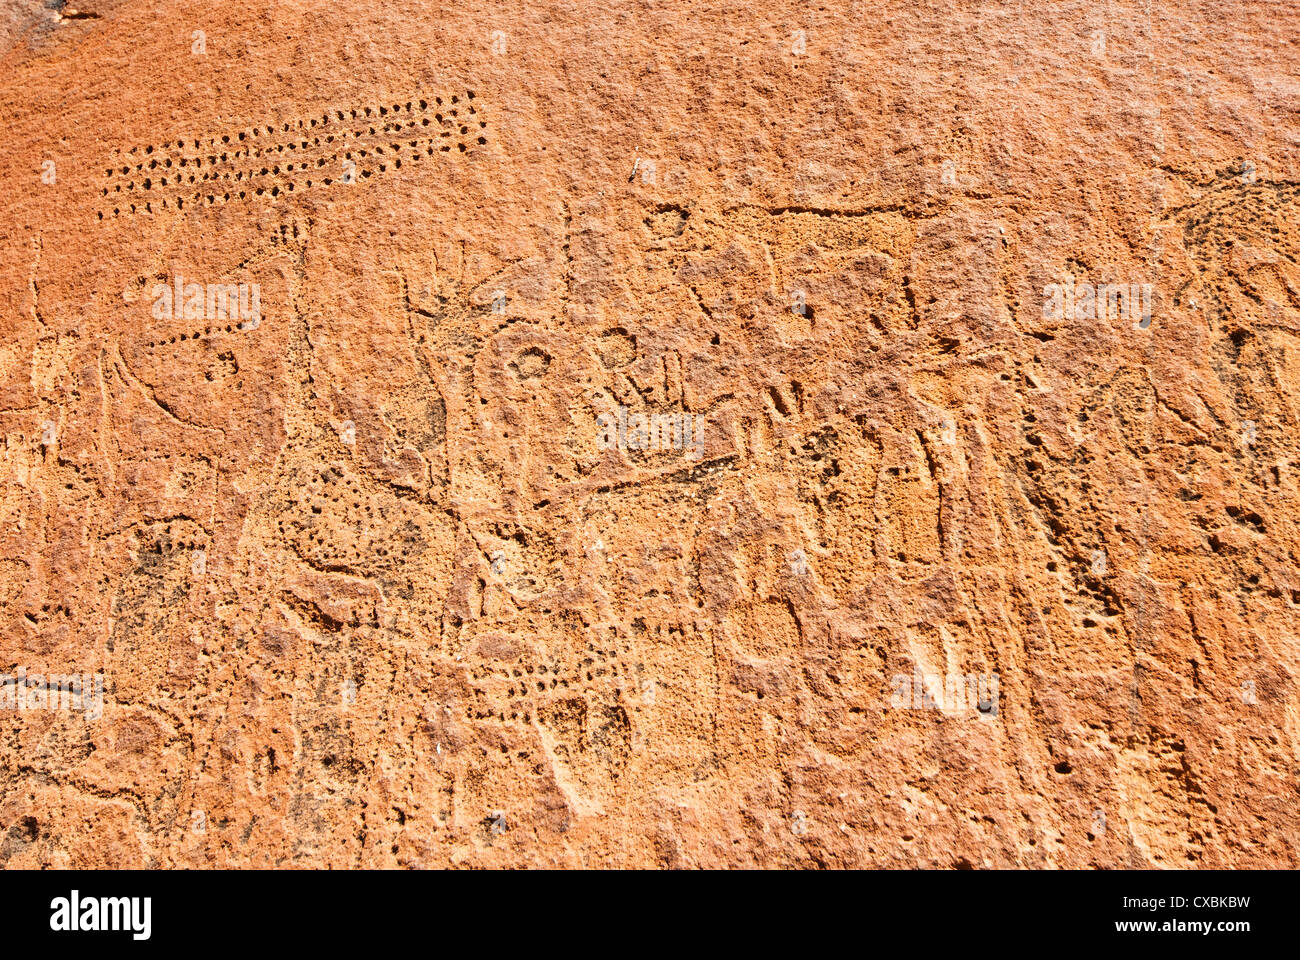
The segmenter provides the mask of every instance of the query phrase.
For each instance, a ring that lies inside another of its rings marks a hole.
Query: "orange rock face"
[[[1300,617],[1300,26],[1273,4],[850,4],[572,4],[264,3],[219,5],[14,0],[0,16],[7,145],[0,158],[0,318],[0,861],[11,867],[382,866],[1276,867],[1297,865]]]

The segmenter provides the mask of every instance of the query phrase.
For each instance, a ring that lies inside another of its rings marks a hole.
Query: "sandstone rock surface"
[[[1295,867],[1300,845],[1300,568],[1300,23],[1285,3],[869,3],[320,3],[301,0],[223,4],[15,0],[0,15],[0,89],[9,137],[0,159],[0,664],[11,699],[0,713],[0,862],[10,867],[392,866]],[[49,677],[102,675],[103,696],[53,708]]]

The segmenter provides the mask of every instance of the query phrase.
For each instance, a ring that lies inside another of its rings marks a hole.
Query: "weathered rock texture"
[[[17,0],[0,15],[4,115],[0,377],[0,672],[104,674],[102,717],[92,708],[0,711],[0,861],[10,866],[1295,866],[1298,849],[1300,546],[1300,22],[1280,3],[834,3],[322,3],[294,0],[222,4],[87,0],[82,10]],[[258,283],[261,323],[163,312],[155,286]],[[623,414],[691,414],[699,451],[602,446],[602,422]],[[1150,283],[1151,319],[1051,309],[1049,287]],[[997,679],[996,697],[953,698],[944,677]]]

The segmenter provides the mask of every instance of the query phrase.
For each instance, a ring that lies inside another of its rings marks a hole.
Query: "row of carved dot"
[[[499,671],[493,670],[482,673],[471,671],[471,679],[476,681],[495,677]],[[508,680],[512,674],[508,668],[502,668],[499,672],[501,677]],[[537,674],[546,674],[548,670],[547,665],[542,664],[537,667]],[[518,678],[524,676],[519,667],[513,669],[513,675]],[[549,668],[552,673],[558,673],[561,666],[557,663]],[[531,664],[525,668],[527,674],[532,674],[535,670]]]
[[[139,540],[143,539],[147,534],[143,531],[137,528],[132,531],[132,535],[134,539]],[[171,523],[166,523],[162,530],[168,538],[173,535],[173,527]],[[173,548],[185,547],[184,541],[172,544]]]
[[[612,677],[620,676],[620,663],[615,659],[610,667],[596,667],[594,663],[585,662],[576,669],[561,671],[558,667],[552,670],[552,676],[549,682],[549,689],[555,689],[557,685],[568,689],[570,679],[575,683],[580,682],[584,673],[588,682],[607,674]],[[502,695],[499,688],[492,695],[493,699],[503,695],[508,698],[525,697],[532,695],[529,685],[535,683],[537,693],[545,693],[548,689],[547,680],[521,681],[517,688],[512,684]],[[503,684],[507,682],[494,676],[476,677],[477,682],[487,682],[492,685]],[[475,687],[474,692],[479,699],[483,698],[486,693],[483,688]],[[631,677],[632,673],[630,668],[624,667],[623,675]],[[583,671],[581,666],[589,666],[594,668]]]
[[[568,674],[576,683],[580,680],[581,675],[585,672],[586,680],[590,682],[596,678],[604,676],[608,673],[612,678],[620,675],[619,662],[615,661],[607,668],[603,666],[596,667],[594,662],[588,662],[583,664],[594,668],[584,671],[580,669],[574,670]],[[526,684],[521,684],[517,692],[514,686],[509,687],[506,692],[506,697],[526,696],[531,693]],[[558,684],[566,688],[569,686],[568,680],[558,676],[553,676],[548,687],[553,690]],[[537,692],[545,692],[547,688],[546,681],[538,680],[536,684]],[[476,689],[477,695],[482,696],[484,691]],[[631,676],[631,670],[627,669],[624,675]]]
[[[316,137],[311,141],[302,141],[228,153],[212,154],[207,157],[208,166],[230,162],[241,157],[249,158],[258,157],[275,152],[283,153],[287,145],[290,152],[300,148],[304,150],[321,145],[321,137]],[[405,123],[391,123],[383,125],[378,133],[396,133],[402,130],[430,125],[430,119],[426,117],[421,120],[413,119]],[[173,165],[172,157],[164,157],[160,160],[156,157],[136,165],[136,172],[142,172],[146,169],[169,168]],[[378,135],[374,127],[361,130],[345,131],[336,138],[344,141],[350,136],[356,139],[366,136]],[[184,167],[191,163],[197,167],[202,167],[204,159],[202,155],[195,157],[180,157],[177,166]],[[111,179],[119,174],[118,168],[108,168],[105,176]],[[434,117],[439,124],[446,124],[444,116],[439,113]],[[120,168],[120,174],[129,175],[131,170],[129,165]],[[324,138],[327,144],[335,141],[336,137],[332,133]],[[468,120],[461,125],[461,133],[468,133]],[[486,128],[486,121],[479,119],[479,127]],[[451,110],[449,115],[458,119],[457,111]],[[471,106],[470,113],[477,113]]]
[[[280,520],[276,522],[282,535],[287,535],[291,530],[298,536],[305,536],[307,541],[322,548],[339,546],[336,537],[341,530],[349,527],[342,525],[332,528],[329,534],[311,530],[296,522]],[[381,531],[376,531],[373,527],[364,525],[373,522],[369,519],[357,516],[349,525],[358,536],[351,539],[373,541],[386,535]],[[323,514],[323,508],[312,505],[312,514],[319,515]],[[388,552],[386,548],[380,548],[385,556]],[[346,508],[346,504],[339,500],[340,505]]]
[[[195,341],[217,335],[234,333],[237,329],[241,332],[248,332],[240,325],[227,325],[223,328],[219,326],[215,327],[209,326],[200,331],[195,331],[188,334],[184,333],[168,338],[146,342],[149,349],[191,340]]]
[[[291,129],[309,129],[318,125],[315,118],[297,120],[295,128],[288,122],[283,124],[281,132],[287,132]],[[358,117],[358,110],[354,108],[349,111],[335,111],[336,118],[341,122]],[[428,110],[428,102],[422,99],[417,101],[410,101],[405,104],[405,110],[408,114],[413,111],[413,105],[417,103],[421,111]],[[143,148],[131,147],[127,154],[134,155],[141,152],[147,155],[154,153],[155,147],[151,145]],[[261,136],[262,127],[253,127],[249,134],[253,139]],[[322,115],[321,126],[327,126],[331,123],[329,111]],[[386,116],[389,111],[385,106],[379,106],[376,110],[380,116]],[[361,108],[363,116],[368,117],[372,115],[371,107]],[[224,135],[219,138],[223,144],[229,144],[231,135]],[[275,133],[274,126],[265,126],[266,136]],[[236,141],[245,141],[246,132],[241,132],[236,135]],[[391,112],[395,114],[402,112],[402,105],[394,105]],[[458,104],[461,100],[453,94],[450,98],[450,104]],[[472,100],[476,97],[474,91],[466,91],[467,100]],[[170,141],[156,147],[160,150],[170,148]],[[443,99],[435,96],[435,105],[439,106],[443,105]],[[196,138],[193,142],[195,148],[200,148],[202,141]],[[185,140],[177,140],[177,147],[184,149]],[[209,146],[215,146],[217,141],[215,137],[208,140]]]
[[[499,670],[489,669],[482,673],[475,671],[471,671],[471,678],[475,681],[497,677],[498,672],[501,678],[508,680],[512,677],[521,678],[534,673],[534,666],[530,664],[521,664],[510,668],[503,667]],[[594,655],[603,659],[614,658],[629,651],[625,651],[598,649],[588,643],[587,649]],[[592,664],[596,661],[591,656],[582,658],[579,665],[587,665]],[[536,667],[537,674],[546,674],[548,669],[547,664],[541,664]],[[560,668],[559,663],[554,663],[549,668],[552,673],[558,673]]]
[[[363,504],[358,501],[353,501],[352,508],[356,510],[363,510],[367,513],[374,513],[374,507],[370,504]],[[345,507],[348,505],[342,501],[341,495],[332,495],[327,503],[331,501],[341,503]],[[319,514],[322,508],[315,503],[308,504],[313,513]],[[379,514],[381,519],[386,519],[388,515],[387,511],[380,507]],[[354,489],[352,492],[359,495],[359,490]]]
[[[167,552],[171,553],[183,551],[195,552],[200,550],[206,551],[210,545],[191,540],[173,542],[166,545]],[[146,549],[156,554],[163,554],[165,545],[159,540],[148,545]],[[138,541],[142,540],[142,535],[137,532],[135,536]]]
[[[499,722],[505,722],[508,716],[502,711],[494,712],[490,710],[475,710],[471,708],[466,710],[465,717],[471,720],[491,720],[495,719]],[[526,711],[521,714],[517,711],[512,711],[507,719],[514,721],[522,720],[525,724],[531,722],[530,713]]]
[[[494,714],[490,712],[466,710],[466,719],[490,720],[495,718],[500,722],[505,722],[507,718],[505,714],[500,712]],[[522,720],[525,724],[531,722],[531,715],[526,711],[522,716]],[[509,716],[510,721],[515,721],[521,719],[517,712],[512,712]]]
[[[404,123],[389,123],[382,126],[377,133],[374,127],[346,132],[340,135],[339,140],[345,140],[349,135],[354,139],[386,133],[399,133],[404,129],[412,129],[429,126],[431,122],[428,116],[418,120],[412,119]],[[233,160],[243,156],[250,159],[270,154],[284,152],[286,143],[261,148],[238,151],[231,155]],[[320,137],[315,137],[310,144],[306,140],[287,144],[289,150],[293,151],[300,146],[303,150],[320,145]],[[439,112],[433,120],[445,126],[449,121]],[[449,115],[457,119],[449,124],[453,127],[460,121],[456,110],[450,110]],[[468,134],[468,120],[460,126],[462,134]],[[332,143],[336,138],[332,135],[326,135],[325,143]],[[487,123],[480,119],[478,124],[484,129]],[[209,156],[209,163],[215,163],[213,156]],[[226,161],[226,154],[221,154],[221,160]],[[472,106],[469,113],[477,114]],[[194,159],[199,160],[201,165],[202,156]],[[144,165],[137,165],[138,171]]]
[[[206,194],[207,203],[211,205],[217,202],[227,202],[233,199],[247,199],[250,191],[239,191],[235,196],[228,192],[221,195]],[[270,188],[259,187],[250,192],[254,195],[278,197],[281,191],[278,185]],[[368,178],[376,172],[387,172],[387,164],[378,164],[378,171],[367,168],[357,170],[358,178]],[[174,197],[176,209],[183,209],[185,197]],[[320,185],[329,186],[335,182],[335,178],[327,177],[320,181]],[[196,191],[190,198],[200,202],[204,196],[202,191]],[[286,192],[295,192],[296,184],[291,181],[286,184]],[[146,212],[153,213],[152,201],[148,201],[143,205]],[[139,212],[135,203],[127,205],[131,214]],[[112,216],[122,216],[122,208],[113,208]],[[419,160],[423,156],[417,151],[411,155],[410,160]],[[400,169],[402,162],[398,157],[393,162],[394,169]],[[164,209],[168,208],[168,200],[164,197],[160,202],[160,207]],[[426,150],[425,155],[432,156],[436,153],[430,145]],[[467,148],[464,143],[457,143],[460,152],[465,152]],[[309,179],[303,186],[311,189],[315,184]],[[450,152],[450,146],[445,144],[440,152]],[[98,211],[98,219],[104,219],[105,211]],[[486,143],[486,138],[479,138],[479,143]],[[337,160],[337,154],[330,159]]]
[[[265,167],[259,170],[236,171],[233,180],[238,181],[246,178],[250,180],[257,176],[266,176],[280,173],[280,167],[276,165],[269,169]],[[336,163],[341,153],[345,159],[351,159],[354,153],[350,151],[337,151],[328,157],[317,158],[317,170],[327,163]],[[207,173],[197,180],[194,175],[190,175],[188,183],[212,181],[220,179],[231,180],[231,175],[228,171],[218,176],[214,173]],[[408,141],[409,147],[417,151],[421,144],[433,144],[439,139],[451,136],[451,132],[443,132],[436,137]],[[311,169],[310,163],[304,161],[297,166],[299,172]],[[377,154],[384,154],[383,145],[376,145],[371,148]],[[403,149],[399,144],[391,143],[389,148],[395,153]],[[152,180],[146,180],[141,189],[152,189]],[[464,152],[468,147],[461,141],[457,145],[460,152]],[[356,152],[362,157],[366,157],[370,154],[363,148]],[[480,136],[476,141],[481,145],[487,142],[486,137]],[[295,169],[293,164],[287,164],[284,169],[291,172]],[[127,187],[128,191],[134,189],[135,184],[133,180]],[[442,146],[442,152],[450,152],[450,146]],[[159,185],[165,185],[166,178],[162,178]],[[430,156],[433,152],[431,148],[425,152]],[[184,182],[181,178],[177,178],[177,184]],[[121,192],[119,185],[114,192]],[[106,187],[102,194],[107,195]],[[419,159],[414,154],[412,159]]]
[[[516,694],[516,688],[512,687],[507,690],[506,696],[511,698],[528,696],[531,691],[521,687]],[[554,690],[558,685],[568,689],[569,683],[567,679],[557,678],[553,677],[550,681],[549,688]],[[536,681],[537,692],[545,692],[547,688],[546,681]],[[475,690],[481,696],[483,692]],[[575,674],[574,679],[578,680]]]
[[[371,547],[377,537],[367,528],[363,528],[359,519],[354,527],[358,536],[351,538],[355,541],[361,541],[361,546],[366,548],[364,557],[360,549],[351,550],[350,556],[354,561],[374,562],[376,557],[388,558],[391,554],[389,549],[381,546]],[[308,533],[306,540],[316,555],[330,557],[349,557],[349,551],[340,547],[338,540],[338,529],[329,535],[318,533]],[[410,556],[409,547],[402,551],[402,556]],[[281,527],[281,536],[287,536],[287,532]],[[369,538],[363,535],[371,532]]]
[[[312,548],[318,548],[314,552],[326,552],[326,548],[333,548],[332,553],[347,555],[347,549],[340,549],[340,534],[346,527],[334,526],[328,538],[317,532],[309,532],[298,523],[288,524],[284,521],[278,521],[277,526],[282,539],[304,538]],[[367,531],[361,527],[362,521],[359,517],[352,526],[357,535],[351,538],[354,544],[364,538],[359,536]],[[361,554],[356,550],[352,550],[353,559],[361,560]],[[319,515],[323,512],[318,508],[313,508],[313,513]],[[372,534],[369,540],[373,541],[376,536]]]
[[[182,174],[175,178],[175,184],[215,181],[220,179],[231,180],[230,171],[224,173],[206,172],[196,179],[196,174],[190,174],[187,182]],[[236,171],[233,180],[238,181],[256,176],[263,176],[280,173],[280,166],[276,165],[269,169],[264,166],[258,173],[252,170]],[[328,162],[336,161],[339,155],[337,151],[330,156],[317,158],[316,167],[321,168]],[[140,185],[141,189],[151,190],[154,184],[152,178],[146,178]],[[428,141],[416,140],[407,141],[411,148],[417,148],[419,144],[425,142],[432,143],[436,138],[428,138]],[[300,171],[310,169],[310,164],[306,160],[297,166]],[[384,151],[382,145],[374,145],[371,149],[381,155]],[[168,185],[168,177],[162,177],[158,183],[159,187]],[[443,131],[437,138],[446,138],[453,135],[451,131]],[[394,153],[400,151],[401,146],[393,142],[390,146]],[[127,191],[134,190],[136,185],[134,180],[127,184]],[[291,162],[285,166],[285,171],[293,171],[296,167]],[[486,137],[481,136],[476,140],[480,144],[486,144]],[[106,187],[101,190],[101,196],[107,196],[110,190]],[[357,151],[362,158],[368,155],[366,149]],[[114,187],[114,193],[123,191],[120,184]],[[343,155],[348,159],[352,159],[352,151],[348,151]],[[468,134],[468,128],[463,126],[461,130],[462,135]],[[463,144],[459,147],[463,153],[465,149]]]
[[[374,546],[379,541],[378,535],[357,523],[348,527],[335,527],[329,535],[318,533],[307,533],[304,540],[302,529],[293,533],[297,540],[296,549],[305,555],[320,559],[337,558],[348,559],[359,565],[382,565],[392,555],[387,548]],[[401,557],[410,557],[409,547],[401,552]],[[281,535],[287,537],[291,535],[282,530]],[[346,534],[348,543],[342,542]]]

